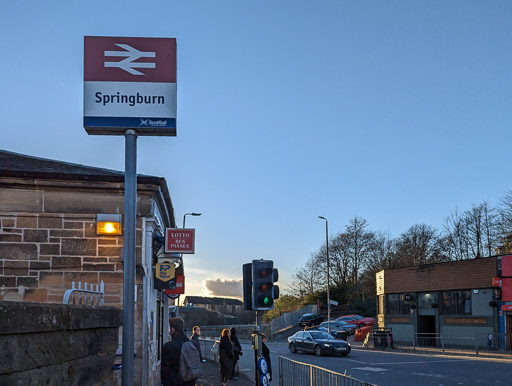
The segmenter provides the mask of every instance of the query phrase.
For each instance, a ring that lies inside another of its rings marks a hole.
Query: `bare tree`
[[[318,254],[313,254],[302,268],[296,270],[295,274],[292,277],[292,285],[290,289],[290,293],[295,296],[302,298],[312,294],[319,290],[321,290],[325,281],[321,263],[319,260]]]
[[[512,233],[512,190],[510,190],[500,202],[500,205],[497,210],[498,214],[498,224],[502,239],[506,237]]]
[[[439,244],[439,239],[437,229],[425,224],[417,224],[410,227],[406,232],[402,234],[397,242],[397,258],[407,265],[418,265],[437,262],[444,260]]]
[[[454,260],[457,261],[467,259],[469,258],[469,238],[467,232],[466,220],[465,217],[460,215],[456,208],[455,211],[446,218],[444,226],[445,234],[445,240],[446,250],[450,260]]]

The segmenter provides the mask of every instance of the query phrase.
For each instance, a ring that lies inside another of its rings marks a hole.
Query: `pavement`
[[[203,363],[203,369],[204,377],[196,381],[196,385],[198,386],[221,385],[221,379],[219,365],[218,363],[209,360]],[[254,386],[255,384],[254,378],[251,380],[246,374],[242,373],[238,376],[238,380],[234,380],[228,379],[228,385],[233,386]]]

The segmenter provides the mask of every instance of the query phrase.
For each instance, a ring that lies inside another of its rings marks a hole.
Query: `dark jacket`
[[[270,381],[272,381],[272,372],[270,356],[270,352],[268,348],[264,342],[262,345],[262,353],[267,363],[268,369],[268,371],[270,375]]]
[[[232,346],[233,344],[234,358],[235,362],[238,361],[241,355],[242,349],[241,345],[237,337],[235,332],[233,330],[235,329],[232,329],[231,336]]]
[[[189,340],[183,333],[175,334],[170,342],[165,343],[162,349],[161,372],[161,378],[163,386],[193,386],[196,381],[183,382],[178,375],[180,361],[181,347],[183,343]]]
[[[220,339],[219,350],[219,359],[220,369],[222,377],[228,377],[232,375],[233,364],[233,360],[234,356],[232,343],[228,336],[224,336]]]
[[[201,361],[203,360],[201,350],[199,339],[199,335],[194,333],[190,339],[195,345],[197,348],[199,352]]]

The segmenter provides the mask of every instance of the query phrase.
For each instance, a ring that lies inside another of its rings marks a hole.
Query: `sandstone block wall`
[[[8,386],[37,385],[111,385],[116,384],[115,376],[112,367],[115,361],[115,354],[118,344],[119,327],[122,323],[122,311],[116,308],[108,307],[74,306],[58,304],[49,304],[0,301],[0,384]]]
[[[65,290],[71,288],[72,281],[93,284],[99,284],[102,280],[105,285],[105,305],[122,306],[123,266],[121,259],[124,236],[97,236],[95,214],[12,214],[0,212],[0,300],[13,301],[44,302],[61,303]],[[141,260],[141,221],[138,221],[136,259]]]

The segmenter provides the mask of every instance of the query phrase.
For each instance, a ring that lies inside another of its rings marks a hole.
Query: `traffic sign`
[[[165,236],[165,253],[172,253],[193,254],[195,245],[195,229],[167,228]]]
[[[84,127],[88,134],[105,135],[124,135],[126,129],[135,129],[138,136],[176,136],[176,39],[172,38],[101,37],[87,35],[84,39]]]

